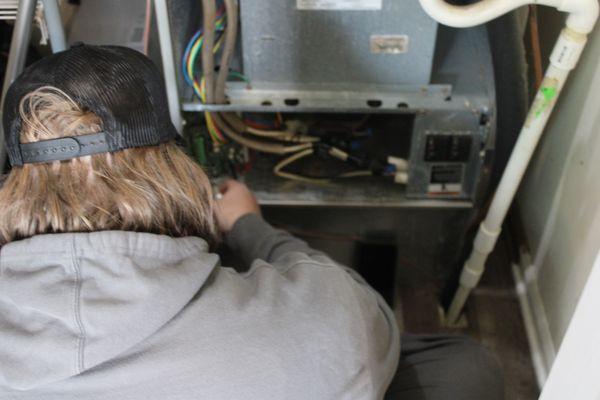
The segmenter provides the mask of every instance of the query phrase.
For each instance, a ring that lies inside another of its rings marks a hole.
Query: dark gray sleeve
[[[294,252],[300,252],[310,256],[324,256],[324,254],[311,248],[303,241],[282,230],[275,229],[260,216],[255,214],[247,214],[239,219],[234,225],[232,229],[226,237],[226,242],[229,248],[237,254],[247,266],[251,265],[255,260],[260,259],[270,263],[274,263],[279,259],[289,253]]]

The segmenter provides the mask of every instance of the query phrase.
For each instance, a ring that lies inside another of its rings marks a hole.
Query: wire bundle
[[[195,93],[204,104],[225,104],[225,87],[227,79],[230,75],[247,81],[241,74],[230,71],[230,65],[236,45],[238,24],[238,6],[236,0],[224,0],[222,6],[217,10],[216,0],[202,0],[203,26],[191,39],[183,56],[183,73],[187,83],[193,87]],[[210,136],[216,145],[226,142],[226,137],[243,146],[261,152],[288,156],[275,166],[273,172],[278,176],[305,182],[326,183],[328,179],[306,177],[283,171],[285,167],[302,159],[313,155],[320,138],[308,135],[301,135],[291,131],[262,129],[248,125],[235,113],[217,113],[205,111],[205,117]],[[223,47],[218,75],[215,80],[215,55],[223,43]],[[202,63],[202,75],[199,82],[194,73],[196,61],[200,54]],[[342,178],[371,175],[371,171],[356,171],[338,176]]]
[[[186,83],[192,87],[196,96],[204,103],[206,103],[206,87],[204,75],[199,82],[195,74],[195,68],[198,56],[201,52],[205,40],[205,36],[202,27],[193,36],[190,40],[185,50],[182,61],[182,72],[185,79]],[[216,54],[220,49],[227,21],[227,16],[225,12],[225,7],[223,4],[216,13],[216,18],[214,22],[215,29],[213,35],[218,36],[217,41],[211,53]],[[222,144],[226,142],[225,137],[221,131],[215,124],[210,114],[211,113],[205,112],[205,118],[209,134],[214,143],[218,144]]]
[[[200,53],[204,40],[203,29],[201,28],[191,38],[185,50],[182,61],[182,72],[186,82],[189,85],[194,89],[194,93],[202,100],[202,95],[201,82],[196,79],[194,71],[198,56]],[[218,35],[217,43],[213,49],[213,53],[217,53],[221,44],[226,24],[227,18],[224,5],[218,9],[215,24],[215,31]]]
[[[191,39],[183,56],[183,72],[186,82],[193,87],[195,93],[204,104],[221,104],[225,102],[225,84],[228,76],[248,80],[239,73],[230,71],[229,66],[235,48],[238,22],[237,5],[236,0],[224,0],[224,4],[217,10],[215,0],[202,0],[203,18],[203,27]],[[277,154],[286,154],[306,149],[311,145],[307,143],[291,146],[287,146],[277,143],[258,141],[243,134],[248,134],[268,132],[254,129],[250,133],[247,126],[235,114],[229,113],[219,114],[206,111],[205,118],[209,133],[215,144],[226,143],[226,137],[244,146],[258,151]],[[214,78],[214,56],[221,46],[224,42],[218,78]],[[198,82],[194,71],[198,56],[202,58],[202,76]],[[277,132],[263,137],[277,140],[281,140]],[[290,136],[290,132],[282,132],[281,138],[285,134],[286,138]]]

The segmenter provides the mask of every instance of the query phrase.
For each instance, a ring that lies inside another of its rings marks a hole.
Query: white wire
[[[284,178],[292,180],[310,183],[318,183],[320,184],[327,183],[330,181],[328,179],[310,178],[287,172],[283,171],[285,167],[299,160],[314,154],[314,150],[310,148],[292,155],[279,162],[274,168],[273,171],[275,175]]]
[[[248,126],[246,128],[246,132],[253,135],[282,141],[286,142],[307,143],[314,143],[320,141],[320,139],[316,137],[312,136],[297,134],[293,132],[288,131],[274,130],[265,130],[253,128]]]

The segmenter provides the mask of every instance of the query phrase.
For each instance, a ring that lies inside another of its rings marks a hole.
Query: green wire
[[[204,37],[202,34],[197,40],[200,44],[192,46],[194,47],[189,57],[189,64],[193,68],[191,68],[193,75],[190,77],[192,81],[196,81],[195,78],[195,69],[196,59],[202,48],[203,44]],[[250,86],[250,80],[246,76],[239,72],[235,71],[230,71],[228,77],[240,79]],[[221,29],[219,28],[224,28],[226,19],[225,17],[216,23],[215,31]],[[201,97],[199,92],[197,95]]]
[[[196,60],[203,46],[204,34],[197,39],[198,45],[195,44],[189,58],[189,64],[191,67],[192,73],[194,73],[194,67],[196,63]],[[223,18],[215,25],[215,30],[219,30],[220,28],[224,28],[225,18]],[[195,82],[195,76],[191,76],[191,80]],[[198,92],[197,95],[201,95]]]
[[[249,85],[250,84],[250,80],[244,75],[242,73],[235,71],[230,71],[229,73],[229,77],[237,78],[243,81]]]
[[[193,140],[193,152],[196,158],[201,165],[206,165],[207,161],[205,143],[204,138],[201,136],[196,136]]]

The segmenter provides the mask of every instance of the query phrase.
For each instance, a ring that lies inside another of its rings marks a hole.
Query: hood
[[[218,256],[209,253],[206,242],[198,238],[173,238],[152,234],[114,231],[106,232],[42,235],[5,245],[0,251],[0,385],[21,390],[26,390],[68,378],[116,357],[153,334],[181,311],[201,288],[218,263]]]

